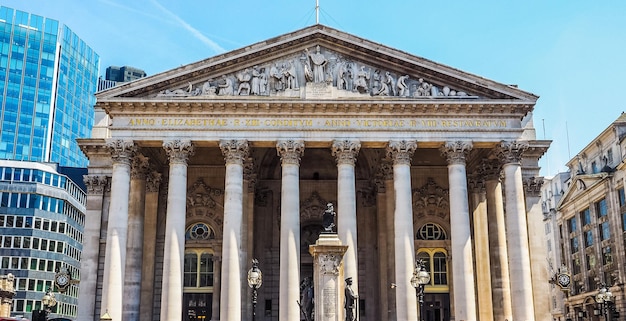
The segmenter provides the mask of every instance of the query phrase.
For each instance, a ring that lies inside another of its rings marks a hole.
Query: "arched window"
[[[215,233],[213,229],[208,225],[204,223],[200,222],[193,225],[188,228],[185,234],[185,240],[193,240],[197,241],[215,239]]]
[[[416,239],[421,240],[447,240],[447,235],[444,229],[440,225],[433,223],[426,223],[419,228],[416,235]]]

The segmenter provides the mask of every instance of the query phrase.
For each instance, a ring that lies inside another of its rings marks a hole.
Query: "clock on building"
[[[563,288],[568,288],[571,282],[571,277],[569,274],[565,273],[560,273],[557,277],[557,281],[559,285]]]
[[[62,267],[59,271],[55,276],[55,283],[60,292],[65,292],[65,291],[67,287],[71,282],[71,277],[69,273],[66,268]]]

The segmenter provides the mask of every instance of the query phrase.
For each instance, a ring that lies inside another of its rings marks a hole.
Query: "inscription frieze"
[[[283,118],[261,117],[255,118],[243,117],[121,117],[117,117],[112,121],[115,128],[148,129],[239,129],[262,130],[285,129],[312,130],[327,129],[339,129],[343,130],[347,128],[362,130],[412,130],[463,129],[498,130],[516,128],[519,122],[515,120],[507,119],[473,118],[405,118],[398,119],[366,118]]]

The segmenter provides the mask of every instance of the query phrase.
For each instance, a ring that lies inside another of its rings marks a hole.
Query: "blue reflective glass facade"
[[[0,100],[2,104],[2,110],[0,114],[0,159],[21,160],[58,163],[62,166],[75,167],[87,167],[87,159],[80,150],[75,139],[79,137],[89,137],[93,126],[93,119],[99,63],[99,56],[65,25],[60,25],[58,21],[5,7],[0,7]]]

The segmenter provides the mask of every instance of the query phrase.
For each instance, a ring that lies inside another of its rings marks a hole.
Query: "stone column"
[[[169,158],[169,172],[166,219],[164,251],[161,302],[161,312],[160,321],[178,320],[182,317],[183,273],[185,238],[186,199],[187,185],[187,166],[188,160],[194,153],[194,147],[190,141],[173,140],[164,142],[163,146]]]
[[[377,191],[376,201],[378,205],[377,208],[377,216],[378,226],[377,230],[378,244],[378,256],[380,276],[379,282],[380,292],[380,310],[381,312],[380,321],[395,321],[395,289],[391,289],[391,283],[395,283],[394,253],[393,238],[393,175],[392,162],[390,158],[385,158],[380,161],[380,165],[375,180]]]
[[[87,188],[86,211],[86,215],[89,219],[85,220],[85,224],[83,236],[83,249],[80,264],[81,278],[80,289],[80,294],[78,298],[77,315],[77,320],[95,320],[98,316],[95,310],[99,256],[103,202],[104,193],[108,185],[109,181],[107,177],[102,175],[83,175],[84,182]]]
[[[511,297],[516,301],[512,306],[513,320],[520,321],[534,320],[534,309],[532,289],[532,283],[526,213],[521,168],[521,161],[522,153],[529,147],[527,142],[503,142],[498,146],[497,153],[503,165],[506,212],[505,220],[507,236],[507,245],[509,260],[509,266],[511,290]]]
[[[504,212],[504,205],[502,195],[502,188],[500,180],[501,167],[499,161],[491,161],[482,163],[482,172],[486,180],[487,206],[487,215],[488,221],[490,256],[493,311],[495,320],[512,320],[512,307],[510,287],[509,269]]]
[[[239,256],[239,252],[242,247],[241,230],[243,214],[243,164],[249,153],[248,143],[244,140],[222,140],[219,145],[224,156],[226,164],[224,218],[222,250],[222,264],[220,304],[220,321],[241,321],[242,301],[241,291],[242,287],[242,269]]]
[[[159,189],[161,181],[161,174],[153,170],[146,178],[146,187],[143,242],[142,265],[141,292],[140,321],[153,321],[154,291],[155,259],[156,255],[157,215],[159,200]]]
[[[493,310],[491,284],[489,239],[490,237],[488,229],[487,206],[487,201],[484,176],[481,171],[471,176],[469,184],[471,192],[473,211],[473,233],[476,276],[476,290],[478,302],[478,320],[494,320],[493,315]]]
[[[125,273],[125,269],[128,223],[130,180],[131,161],[137,148],[132,141],[113,140],[106,143],[111,152],[113,162],[111,192],[111,198],[107,231],[103,277],[102,300],[101,309],[107,311],[114,320],[122,320],[122,315],[124,296],[123,286]]]
[[[214,268],[214,283],[213,288],[214,290],[212,300],[212,312],[211,321],[220,321],[220,295],[218,295],[221,291],[221,257],[217,256],[213,256]]]
[[[143,233],[144,229],[143,222],[145,207],[146,173],[150,159],[138,153],[132,160],[131,171],[130,192],[128,226],[127,245],[127,257],[125,269],[124,292],[127,295],[123,302],[123,320],[134,321],[139,321],[139,312],[141,300],[141,291],[143,248]]]
[[[545,300],[545,293],[550,293],[550,285],[549,281],[550,277],[547,256],[547,242],[545,230],[543,211],[541,207],[541,188],[543,181],[542,177],[531,177],[523,180],[523,184],[525,193],[528,222],[528,227],[530,256],[533,294],[534,299],[535,319],[539,321],[551,313],[551,304],[550,300]]]
[[[446,142],[441,148],[442,155],[447,159],[448,164],[450,207],[451,245],[452,271],[454,295],[454,320],[476,321],[476,298],[474,288],[474,276],[471,233],[470,228],[467,186],[466,165],[466,156],[472,148],[471,142]]]
[[[343,244],[348,246],[347,250],[344,256],[344,269],[345,277],[351,277],[353,281],[353,290],[358,296],[358,259],[357,230],[355,165],[357,156],[361,146],[359,141],[349,141],[334,141],[332,147],[332,155],[336,158],[338,170],[338,203],[337,226],[338,235]]]
[[[415,289],[409,284],[415,267],[414,235],[413,226],[412,198],[410,164],[412,156],[418,144],[414,141],[390,141],[387,147],[387,153],[393,160],[393,172],[394,182],[395,204],[394,222],[395,262],[396,306],[397,320],[417,320],[417,303]]]
[[[251,315],[252,311],[252,292],[247,282],[247,277],[248,269],[251,268],[251,262],[253,258],[254,250],[254,208],[255,188],[257,176],[253,157],[248,157],[245,161],[243,166],[243,216],[241,228],[242,234],[242,249],[240,253],[241,271],[241,279],[246,281],[242,281],[242,299],[244,306],[242,310],[243,316]]]
[[[299,165],[305,147],[303,141],[288,140],[277,142],[277,153],[281,157],[282,171],[281,204],[280,260],[279,309],[279,321],[287,321],[300,320],[300,310],[295,301],[299,299],[300,267],[300,225],[299,192]]]

